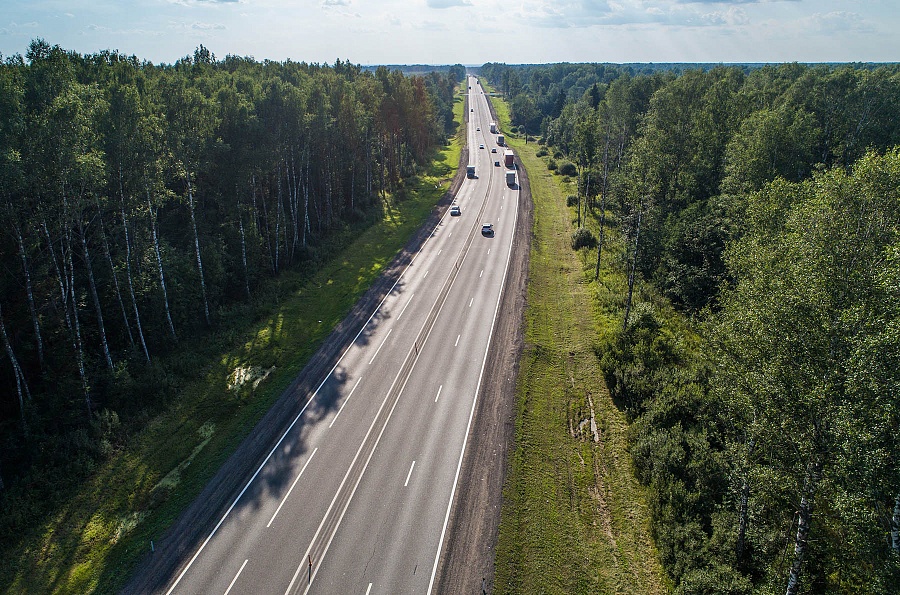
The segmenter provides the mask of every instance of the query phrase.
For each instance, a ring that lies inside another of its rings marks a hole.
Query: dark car
[[[450,215],[453,216],[460,216],[461,214],[461,210],[459,206],[457,205],[452,205],[450,209]]]
[[[488,223],[483,223],[481,231],[482,235],[490,237],[494,236],[494,229],[492,224]]]

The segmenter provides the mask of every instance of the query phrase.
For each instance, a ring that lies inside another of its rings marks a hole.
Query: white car
[[[480,127],[478,127],[477,126],[476,131],[480,131]]]
[[[485,148],[484,144],[480,144],[479,147],[479,149],[483,149]]]

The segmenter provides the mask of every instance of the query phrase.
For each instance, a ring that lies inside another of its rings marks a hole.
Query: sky
[[[337,58],[359,64],[449,64],[587,62],[900,62],[900,0],[310,0],[0,0],[0,54],[25,53],[32,38],[85,54],[111,49],[155,63],[172,63],[202,44],[221,59],[229,54],[262,59],[333,63]]]

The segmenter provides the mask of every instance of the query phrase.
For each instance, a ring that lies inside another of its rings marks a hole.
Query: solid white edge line
[[[347,403],[349,402],[350,398],[357,387],[361,381],[362,377],[360,377],[345,399],[334,418],[332,420],[328,427],[331,428]]]
[[[407,487],[408,485],[409,480],[413,471],[416,462],[417,461],[413,460],[404,484],[404,487]]]
[[[245,559],[239,570],[231,582],[229,586],[223,595],[228,595],[231,590],[236,582],[238,578],[241,574],[244,568],[248,562],[248,559]]]
[[[400,313],[397,318],[398,322],[399,321],[406,309],[408,307],[415,295],[415,293],[411,294],[408,300],[402,309]]]
[[[276,509],[266,527],[269,528],[277,515],[281,509],[294,488],[318,449],[318,447],[316,447],[307,460],[288,491],[283,498],[277,509]]]
[[[211,532],[168,590],[165,595],[171,595],[184,576],[235,506],[266,464],[296,423],[306,410],[324,384],[329,379],[343,359],[356,342],[371,321],[381,308],[430,240],[431,234],[415,254],[362,326],[356,335],[312,394],[294,419],[279,439],[244,487],[223,515]],[[445,213],[432,230],[432,234],[442,223],[448,212]]]
[[[376,350],[375,355],[374,353],[368,364],[371,365],[383,346],[387,340],[393,329],[391,327],[382,342]]]
[[[437,402],[442,390],[442,385],[440,385],[435,398],[435,403]]]
[[[485,367],[496,322],[496,318],[505,290],[505,281],[504,282],[495,307],[494,320],[491,326],[491,330],[482,364],[465,435],[458,462],[455,476],[446,512],[443,526],[428,588],[427,595],[431,595],[441,554],[443,549],[444,539],[457,486],[471,425],[478,400],[478,396],[483,379]],[[510,234],[510,247],[504,272],[503,279],[506,279],[512,252],[512,242],[514,234]],[[518,217],[518,207],[513,228],[515,230]]]

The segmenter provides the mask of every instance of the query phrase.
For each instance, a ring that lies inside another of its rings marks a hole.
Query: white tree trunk
[[[198,232],[196,223],[194,203],[189,171],[185,167],[185,177],[187,186],[189,201],[189,206],[194,238],[196,257],[199,272],[206,324],[210,326],[210,319],[208,302],[205,284],[205,280],[202,263]]]
[[[112,358],[109,350],[101,306],[97,290],[88,247],[86,240],[84,226],[79,215],[78,222],[79,232],[84,260],[88,271],[89,283],[97,317],[103,351],[105,359],[109,370],[113,370],[114,367]]]
[[[122,196],[122,215],[126,246],[126,266],[127,280],[132,304],[135,316],[137,329],[140,343],[147,363],[150,362],[149,352],[144,337],[138,306],[136,300],[133,284],[131,266],[129,230],[127,216],[125,209],[124,196]]]
[[[22,235],[18,223],[13,223],[18,242],[19,251],[23,266],[26,285],[26,292],[34,330],[40,368],[43,370],[44,366],[44,361],[43,344],[39,320],[36,311],[35,301],[34,301],[30,270],[26,254]]]
[[[84,350],[80,327],[79,315],[77,298],[75,292],[74,262],[72,257],[71,232],[67,229],[66,238],[66,257],[65,266],[67,270],[68,284],[68,288],[72,311],[72,316],[78,368],[83,391],[88,416],[89,420],[93,413],[93,405],[86,373]]]
[[[71,321],[68,306],[68,293],[65,287],[64,280],[56,257],[56,253],[52,239],[46,221],[42,218],[42,227],[48,244],[48,248],[57,277],[59,287],[61,294],[61,299],[64,312],[64,318],[67,330],[71,330]]]
[[[31,397],[26,380],[10,343],[2,314],[2,305],[0,305],[0,336],[2,336],[4,346],[12,366],[17,388],[17,394],[20,408],[21,421],[23,430],[27,435],[27,425],[24,410],[24,397],[30,401]]]
[[[124,324],[131,348],[135,347],[134,340],[118,281],[118,278],[109,248],[102,217],[99,201],[97,201],[98,221],[106,259],[111,271],[113,281]]]
[[[792,564],[787,584],[786,595],[796,595],[799,591],[799,586],[803,561],[806,553],[812,515],[813,501],[821,469],[821,463],[817,461],[808,466],[799,509],[797,514],[798,518],[798,526],[794,549],[794,560]]]
[[[150,200],[149,189],[147,189],[148,201],[148,206],[150,217],[152,237],[154,242],[154,246],[158,267],[159,276],[164,299],[164,305],[169,331],[173,340],[177,341],[177,337],[171,315],[170,310],[162,260],[159,242],[159,238],[156,227],[156,215]]]
[[[893,513],[891,527],[892,549],[896,555],[900,555],[900,494],[898,494],[895,500],[895,505]]]
[[[239,227],[241,238],[242,260],[245,276],[245,288],[248,301],[251,296],[249,282],[249,274],[247,262],[246,248],[245,233],[242,218],[242,210],[240,201],[238,202]]]

